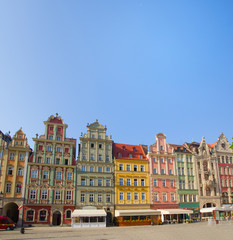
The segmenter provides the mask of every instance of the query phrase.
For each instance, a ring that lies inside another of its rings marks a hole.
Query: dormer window
[[[129,158],[132,158],[132,154],[129,154]]]
[[[125,150],[125,146],[124,147],[123,145],[122,150]]]
[[[140,159],[143,159],[143,157],[144,156],[140,155]]]
[[[136,151],[134,146],[133,151],[134,153]]]
[[[118,157],[122,157],[122,154],[120,153],[118,153]]]

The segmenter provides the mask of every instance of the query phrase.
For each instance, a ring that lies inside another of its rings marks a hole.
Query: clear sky
[[[86,124],[91,123],[98,119],[101,124],[106,125],[115,142],[130,144],[151,144],[155,142],[155,135],[160,132],[166,133],[168,143],[181,144],[185,142],[200,141],[204,135],[208,143],[214,143],[223,131],[231,144],[233,135],[232,112],[233,69],[233,1],[195,0],[184,1],[164,0],[77,0],[61,1],[57,0],[19,1],[1,0],[0,5],[0,96],[1,100],[0,123],[0,130],[6,132],[10,130],[13,135],[21,126],[28,137],[31,148],[33,148],[32,138],[37,133],[41,136],[44,132],[44,122],[52,114],[58,113],[68,125],[67,137],[79,138],[81,132],[86,132]]]

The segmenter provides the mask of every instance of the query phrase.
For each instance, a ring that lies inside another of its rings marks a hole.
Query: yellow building
[[[150,196],[148,160],[146,156],[142,145],[132,145],[114,143],[114,147],[115,167],[115,209],[118,210],[142,209],[146,209],[150,208]]]
[[[21,128],[19,131],[17,131],[9,145],[5,142],[7,136],[11,141],[11,137],[1,133],[0,140],[0,167],[1,171],[0,180],[0,215],[6,215],[12,219],[15,223],[21,224],[22,220],[22,209],[19,214],[18,207],[23,205],[24,199],[24,194],[26,177],[26,173],[28,158],[31,152],[31,150],[27,142],[27,138]]]

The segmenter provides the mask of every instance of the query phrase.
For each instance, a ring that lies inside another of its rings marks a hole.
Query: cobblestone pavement
[[[46,239],[50,240],[57,239],[67,239],[71,240],[75,239],[86,240],[127,240],[144,239],[167,240],[219,240],[233,240],[233,224],[229,223],[224,223],[217,225],[210,225],[206,222],[200,222],[202,223],[182,224],[155,226],[126,227],[93,228],[74,229],[70,227],[33,227],[25,229],[25,234],[21,234],[19,229],[15,229],[14,231],[10,231],[0,230],[0,239],[3,240],[30,239],[34,240],[39,239]]]

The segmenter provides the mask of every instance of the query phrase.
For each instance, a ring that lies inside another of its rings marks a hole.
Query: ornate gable
[[[223,133],[221,133],[221,134],[218,138],[218,139],[215,149],[216,147],[216,151],[217,151],[232,153],[232,149],[231,151],[230,146],[231,146],[227,139]]]

